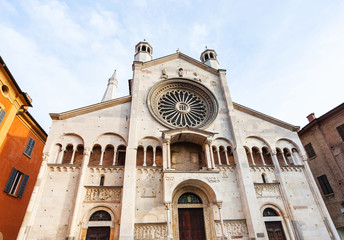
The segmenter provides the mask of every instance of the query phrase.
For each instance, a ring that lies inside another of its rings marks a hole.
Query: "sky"
[[[33,0],[0,0],[0,54],[22,90],[28,93],[33,100],[33,107],[29,111],[48,134],[51,123],[49,113],[58,113],[101,102],[108,80],[116,68],[118,83],[117,97],[128,95],[128,79],[132,79],[132,63],[135,52],[134,48],[137,43],[145,39],[153,46],[153,59],[174,53],[179,49],[183,53],[198,60],[205,47],[216,50],[221,69],[227,69],[227,78],[233,101],[291,124],[303,127],[308,123],[306,116],[313,112],[318,117],[344,102],[344,0],[287,0],[283,1],[269,0],[218,0],[214,1],[192,0],[148,0],[126,1],[117,0],[97,1],[85,0],[81,1]]]

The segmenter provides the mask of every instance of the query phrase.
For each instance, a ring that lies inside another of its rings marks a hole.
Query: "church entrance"
[[[206,240],[205,233],[204,223],[203,208],[179,208],[178,210],[179,226],[179,239],[182,240]]]
[[[86,240],[109,240],[110,238],[110,227],[89,227],[87,231]]]
[[[283,230],[283,229],[282,225],[280,221],[275,221],[277,222],[265,222],[266,227],[268,235],[269,240],[286,240]]]

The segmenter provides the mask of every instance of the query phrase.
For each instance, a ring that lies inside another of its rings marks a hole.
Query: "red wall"
[[[23,123],[18,117],[15,117],[6,137],[3,144],[0,149],[0,227],[0,232],[2,232],[5,240],[10,240],[15,239],[18,233],[28,205],[36,180],[42,160],[42,153],[44,145]],[[22,197],[14,197],[4,192],[5,187],[13,167],[25,174],[30,175],[26,188]],[[30,137],[36,141],[32,154],[30,158],[23,154]]]

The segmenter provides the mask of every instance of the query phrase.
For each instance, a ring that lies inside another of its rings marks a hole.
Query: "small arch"
[[[282,152],[279,148],[276,148],[276,155],[280,166],[282,166],[286,165],[283,157]]]
[[[273,165],[272,158],[270,153],[267,147],[263,147],[262,149],[262,153],[264,160],[265,164],[269,165]]]
[[[84,152],[84,146],[82,145],[78,145],[75,153],[74,160],[74,164],[81,164],[83,160]]]
[[[122,145],[120,145],[117,149],[117,162],[116,160],[117,165],[124,166],[125,164],[126,150],[126,146]]]
[[[111,216],[107,211],[101,210],[99,211],[98,211],[92,214],[89,220],[90,221],[111,221]]]
[[[149,53],[151,53],[151,51],[149,47],[147,47],[148,54]]]
[[[217,165],[221,164],[219,161],[217,151],[217,147],[213,145],[212,148],[213,155],[215,164]]]
[[[144,45],[142,45],[142,51],[146,51],[146,46]]]
[[[103,159],[103,165],[113,165],[114,155],[114,146],[112,145],[107,145],[104,152]]]
[[[301,158],[299,153],[297,149],[296,148],[292,148],[292,154],[294,158],[295,164],[301,164]]]
[[[226,156],[226,154],[224,146],[220,146],[219,148],[220,154],[220,160],[222,164],[227,165]]]
[[[283,151],[283,153],[288,165],[294,165],[293,158],[292,160],[292,156],[289,149],[288,148],[284,148]]]
[[[261,175],[262,179],[263,184],[264,183],[268,183],[266,174],[264,173]]]
[[[162,152],[162,148],[159,146],[157,147],[156,148],[156,166],[162,166],[163,164]]]
[[[234,158],[232,148],[231,146],[227,146],[227,150],[228,160],[230,165],[235,165],[235,161]]]
[[[214,59],[214,57],[213,53],[208,54],[210,55],[210,59]]]
[[[59,163],[62,152],[63,154],[62,149],[62,145],[60,144],[55,144],[53,151],[54,161],[55,163]]]
[[[100,163],[101,154],[102,154],[101,150],[101,146],[97,144],[98,145],[94,145],[92,149],[89,161],[90,166],[91,165],[99,165]]]
[[[138,146],[137,150],[136,161],[137,166],[143,166],[144,156],[144,150],[143,146]]]
[[[274,209],[267,207],[269,208],[265,208],[263,212],[263,217],[280,216],[279,215]]]
[[[104,186],[105,180],[105,176],[103,175],[101,175],[100,182],[100,186]]]
[[[64,153],[62,163],[63,164],[71,163],[73,152],[73,145],[69,144],[68,144]]]
[[[148,146],[146,152],[146,158],[147,166],[153,166],[153,148],[152,146]]]
[[[203,203],[200,197],[195,194],[190,192],[185,192],[187,193],[184,193],[180,196],[178,200],[178,204],[201,204]]]
[[[259,149],[257,147],[253,147],[252,149],[252,153],[254,160],[254,161],[256,165],[263,165],[263,163],[261,155]]]
[[[209,59],[209,58],[208,54],[205,54],[205,59],[204,57],[205,61]]]
[[[247,159],[250,166],[253,165],[252,156],[251,158],[250,149],[246,146],[244,146],[244,147],[246,154]]]

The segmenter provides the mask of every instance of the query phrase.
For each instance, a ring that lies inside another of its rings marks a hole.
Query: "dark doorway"
[[[89,227],[87,231],[87,233],[86,240],[109,240],[110,238],[110,227]]]
[[[268,235],[269,240],[286,240],[286,237],[285,237],[282,225],[280,221],[275,221],[271,222],[265,222],[266,227]]]
[[[204,219],[203,212],[203,208],[179,208],[178,210],[179,226],[179,239],[182,240],[206,240],[205,234]]]

